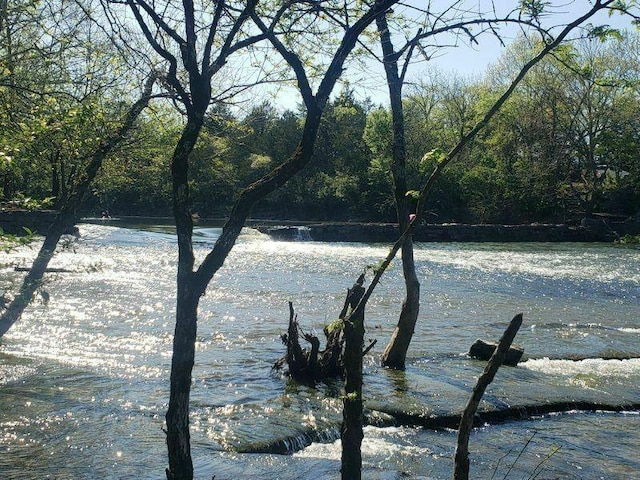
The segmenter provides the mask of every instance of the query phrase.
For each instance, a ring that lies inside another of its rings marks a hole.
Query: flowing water
[[[176,252],[175,237],[163,227],[128,228],[83,224],[79,242],[66,242],[51,264],[74,272],[48,274],[39,294],[21,320],[0,341],[0,479],[161,479],[166,465],[163,424],[167,403],[173,327]],[[390,403],[428,414],[460,412],[483,365],[463,355],[476,338],[497,339],[513,315],[522,311],[526,320],[516,340],[529,359],[515,368],[503,367],[485,395],[487,408],[580,399],[618,405],[640,403],[640,330],[640,251],[601,244],[425,244],[417,247],[416,262],[422,286],[421,312],[406,372],[394,372],[378,367],[379,356],[394,327],[403,293],[399,261],[393,266],[370,301],[367,311],[367,337],[379,342],[365,362],[365,395],[370,406]],[[315,390],[295,384],[270,370],[285,350],[279,338],[288,325],[288,300],[293,302],[304,330],[319,332],[339,314],[345,291],[368,264],[374,266],[387,254],[387,245],[278,242],[247,228],[221,271],[215,277],[201,303],[192,399],[192,447],[197,479],[310,479],[339,477],[340,385],[327,385]],[[479,427],[471,436],[471,478],[604,478],[640,478],[640,414],[630,411],[615,413],[574,411]],[[370,426],[365,429],[363,478],[451,478],[455,431]],[[0,257],[0,292],[15,289],[23,274],[14,272],[14,265],[28,266],[37,250],[18,249]],[[214,228],[198,228],[195,236],[197,257],[202,260],[221,230]],[[275,441],[279,440],[284,455],[252,453]]]

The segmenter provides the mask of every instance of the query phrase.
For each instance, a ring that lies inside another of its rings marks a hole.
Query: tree
[[[356,21],[348,24],[314,95],[302,58],[281,41],[281,36],[297,31],[297,18],[305,20],[312,17],[298,17],[299,12],[316,13],[305,3],[287,3],[273,12],[256,10],[257,1],[240,4],[217,2],[211,11],[196,8],[194,2],[185,0],[181,7],[170,2],[164,7],[141,0],[129,0],[127,4],[149,44],[169,65],[168,84],[185,110],[186,123],[174,150],[171,165],[173,189],[173,208],[178,240],[177,304],[171,373],[171,393],[166,417],[169,466],[166,473],[169,479],[193,479],[193,466],[190,450],[189,419],[189,400],[192,371],[194,363],[198,304],[210,281],[221,266],[232,248],[253,205],[282,185],[310,161],[323,110],[342,71],[347,56],[356,44],[359,35],[374,19],[376,15],[393,4],[392,0],[379,0],[359,13]],[[211,82],[234,52],[257,45],[261,39],[267,39],[293,70],[306,108],[306,118],[302,136],[297,149],[289,159],[242,191],[214,247],[196,270],[192,244],[193,227],[189,181],[189,159],[204,124],[206,112],[213,98]],[[249,16],[260,31],[254,34],[246,27]]]
[[[430,28],[420,27],[414,35],[405,37],[412,39],[396,52],[392,42],[392,33],[385,15],[378,16],[377,23],[383,55],[383,61],[389,90],[393,129],[392,152],[392,173],[394,181],[394,193],[400,230],[407,232],[414,223],[410,220],[407,200],[405,131],[402,98],[402,86],[413,52],[417,49],[426,56],[420,42],[439,33],[460,31],[476,44],[478,34],[471,34],[470,27],[479,24],[484,30],[496,33],[496,25],[514,23],[532,28],[544,37],[542,56],[538,55],[525,64],[507,90],[496,102],[482,119],[471,128],[472,124],[468,122],[469,103],[464,102],[465,96],[457,95],[445,103],[453,108],[451,117],[455,118],[459,129],[456,136],[460,139],[451,152],[457,158],[469,145],[486,123],[501,107],[530,68],[553,49],[550,45],[558,46],[570,31],[603,9],[620,7],[617,2],[602,2],[598,1],[585,15],[573,22],[554,37],[548,27],[543,27],[541,22],[544,6],[541,2],[520,2],[520,12],[508,12],[503,18],[478,18],[443,21],[444,15],[434,16],[438,20],[428,24]],[[397,326],[383,355],[383,365],[395,368],[404,368],[406,355],[418,315],[419,305],[419,285],[414,266],[410,235],[405,235],[402,248],[403,270],[405,278],[406,296]],[[425,160],[435,160],[436,165],[426,184],[420,197],[415,215],[421,216],[426,194],[431,189],[445,167],[453,157],[444,154],[442,148],[435,148],[431,153],[425,156]],[[427,19],[433,12],[425,9],[424,14]],[[399,62],[402,58],[404,62],[400,69]],[[441,20],[442,26],[437,28]]]
[[[193,467],[190,450],[189,415],[189,397],[191,385],[191,374],[194,362],[198,303],[215,271],[219,268],[239,233],[239,225],[233,225],[230,243],[223,243],[225,252],[220,259],[209,255],[198,270],[194,271],[195,261],[192,242],[193,224],[189,180],[189,160],[205,122],[205,116],[213,97],[212,78],[219,73],[234,52],[257,42],[261,38],[245,35],[243,28],[256,4],[255,0],[244,6],[219,2],[212,11],[197,10],[193,1],[186,1],[180,6],[169,1],[163,6],[141,0],[131,0],[126,3],[148,43],[168,65],[167,84],[184,109],[186,120],[173,151],[171,165],[173,211],[178,241],[177,303],[171,374],[169,407],[166,416],[166,436],[169,459],[169,467],[166,472],[168,479],[193,479]]]
[[[603,206],[607,179],[621,169],[621,156],[615,151],[606,147],[607,137],[613,131],[618,115],[630,99],[626,72],[620,67],[624,67],[610,47],[615,45],[615,41],[605,45],[598,39],[592,39],[582,43],[578,54],[562,60],[566,67],[557,69],[557,74],[562,76],[566,87],[565,107],[572,120],[567,126],[572,157],[571,187],[578,200],[586,217],[590,217],[595,211]]]
[[[368,150],[363,138],[366,121],[366,106],[355,99],[353,91],[347,86],[333,99],[326,105],[318,134],[317,146],[314,150],[314,163],[305,173],[306,196],[303,200],[308,215],[320,219],[366,219],[366,206],[362,193],[365,189],[364,184],[368,162]]]
[[[32,2],[4,2],[2,6],[4,21],[0,36],[0,122],[3,128],[0,137],[0,150],[5,153],[3,196],[7,200],[27,191],[40,198],[51,197],[61,206],[83,167],[82,159],[89,157],[96,148],[103,134],[112,130],[111,119],[118,118],[129,102],[125,100],[131,88],[118,72],[125,68],[126,60],[119,52],[115,40],[105,35],[92,16],[92,1],[78,0],[61,5],[57,2],[42,1]],[[148,71],[141,74],[136,80],[131,74],[128,81],[141,84]]]
[[[364,310],[368,301],[384,273],[411,233],[414,226],[420,221],[424,211],[425,202],[442,170],[464,150],[468,145],[498,112],[532,68],[562,43],[569,33],[607,5],[599,2],[595,6],[578,18],[564,27],[553,39],[549,39],[533,58],[526,62],[506,89],[495,101],[482,117],[461,139],[453,148],[446,153],[439,154],[437,164],[420,191],[418,197],[418,204],[415,216],[410,221],[408,226],[392,247],[388,254],[375,271],[373,279],[366,290],[358,293],[359,300],[356,306],[352,308],[351,314],[343,320],[346,325],[352,323],[354,330],[364,316]],[[361,384],[359,391],[357,387],[350,392],[354,402],[358,403],[359,397],[351,393],[361,391]],[[361,359],[362,351],[362,345],[360,344],[358,353]],[[351,414],[357,417],[358,412],[356,408]],[[347,409],[345,404],[345,416],[351,408]],[[355,368],[361,368],[360,364]],[[343,441],[343,450],[345,445]]]
[[[67,228],[75,223],[78,209],[86,199],[91,185],[99,171],[104,160],[122,141],[131,129],[136,119],[147,105],[151,97],[152,88],[156,78],[154,73],[147,81],[145,87],[139,100],[132,104],[116,129],[102,139],[92,154],[90,161],[83,170],[73,188],[53,222],[49,228],[38,254],[26,276],[18,293],[0,318],[0,338],[18,320],[29,303],[40,284],[46,269],[55,252],[57,244]]]
[[[147,80],[140,97],[135,101],[128,102],[131,93],[111,77],[121,58],[114,56],[106,68],[96,67],[111,44],[108,40],[95,35],[93,19],[89,15],[84,4],[72,3],[59,8],[47,2],[34,3],[8,10],[6,4],[0,5],[6,32],[3,41],[5,77],[1,91],[17,108],[3,119],[11,128],[11,144],[3,149],[14,153],[13,165],[6,174],[4,195],[15,194],[30,174],[36,186],[31,190],[44,195],[56,193],[60,210],[47,232],[39,252],[14,299],[0,318],[0,336],[4,335],[21,316],[40,284],[62,234],[75,223],[78,210],[90,194],[90,188],[104,161],[126,138],[151,97],[156,75],[152,74]],[[27,68],[36,66],[44,69],[35,73]],[[30,20],[44,31],[30,28]],[[63,166],[69,167],[62,175]]]
[[[425,19],[436,18],[432,21],[419,26],[416,33],[397,52],[392,42],[392,32],[386,14],[378,17],[376,21],[381,45],[382,57],[389,93],[392,122],[391,169],[394,187],[394,197],[397,215],[397,221],[401,231],[406,231],[417,212],[411,212],[410,194],[407,184],[407,170],[404,109],[402,91],[406,75],[416,49],[426,55],[422,41],[439,34],[460,31],[469,35],[472,42],[477,42],[477,35],[471,35],[469,29],[472,25],[479,25],[483,28],[492,28],[493,24],[514,22],[531,23],[521,19],[512,19],[509,12],[504,18],[488,19],[473,15],[468,19],[468,12],[461,8],[453,8],[459,17],[447,18],[449,9],[440,15],[429,9],[424,11]],[[402,262],[406,296],[404,300],[398,322],[391,339],[382,356],[383,365],[391,368],[404,369],[408,349],[419,313],[420,284],[416,273],[413,255],[413,245],[411,236],[407,235],[402,246]],[[469,103],[466,96],[457,94],[443,100],[444,107],[451,107],[448,117],[453,118],[459,130],[454,134],[461,139],[468,129],[468,118]],[[455,6],[461,7],[456,1]]]
[[[88,199],[84,209],[87,211],[108,213],[112,215],[153,215],[168,216],[171,211],[170,194],[171,190],[169,169],[171,148],[173,147],[180,132],[181,120],[172,108],[155,101],[146,109],[145,114],[139,119],[134,130],[123,145],[104,162],[99,176],[94,183],[92,196]]]
[[[498,211],[506,211],[506,219],[512,221],[541,221],[583,218],[586,211],[607,208],[620,213],[633,210],[620,209],[620,202],[612,202],[618,189],[627,189],[625,180],[617,174],[631,165],[623,160],[634,143],[632,132],[636,117],[628,114],[631,105],[637,104],[638,98],[632,87],[634,75],[629,55],[624,55],[621,39],[609,37],[604,41],[589,37],[565,46],[535,68],[491,125],[488,133],[473,154],[477,159],[481,148],[490,153],[486,166],[489,170],[475,179],[485,179],[487,188],[499,189],[502,196],[496,196],[491,205],[480,200],[475,204]],[[509,63],[517,63],[535,46],[522,39],[509,48],[499,64],[509,70]],[[474,195],[474,179],[468,178],[468,195]],[[634,205],[633,197],[625,197],[627,208]]]

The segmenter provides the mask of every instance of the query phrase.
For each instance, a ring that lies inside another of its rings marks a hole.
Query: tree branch
[[[226,35],[225,42],[221,48],[220,53],[216,60],[212,63],[210,68],[206,72],[210,79],[226,62],[229,56],[234,52],[258,41],[265,38],[263,35],[259,36],[250,37],[232,47],[235,38],[245,21],[250,18],[255,14],[255,7],[259,0],[249,0],[240,15],[235,22],[230,33]]]
[[[469,476],[469,469],[468,446],[470,434],[473,427],[475,414],[486,389],[493,380],[498,370],[503,363],[507,353],[523,321],[523,314],[518,314],[511,321],[501,338],[495,350],[473,389],[472,394],[461,417],[458,432],[457,445],[455,453],[454,474],[454,480],[467,480]]]
[[[127,0],[129,5],[136,4],[140,5],[145,12],[154,22],[158,27],[160,29],[170,36],[176,43],[181,44],[185,43],[185,40],[172,28],[159,16],[152,6],[151,6],[144,0]]]
[[[550,52],[558,46],[572,30],[612,3],[615,0],[608,0],[604,3],[599,2],[586,13],[574,21],[568,24],[554,40],[546,45],[536,56],[526,63],[508,88],[494,104],[480,121],[440,160],[420,192],[416,214],[400,237],[393,245],[390,251],[381,264],[375,271],[374,277],[355,310],[364,309],[368,300],[374,291],[382,276],[393,260],[407,237],[412,233],[413,229],[422,219],[426,199],[433,187],[436,180],[447,164],[451,162],[486,125],[489,121],[500,109],[529,71]]]

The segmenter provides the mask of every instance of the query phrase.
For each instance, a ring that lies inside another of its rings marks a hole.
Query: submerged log
[[[470,357],[486,361],[490,359],[497,347],[497,344],[477,339],[470,348],[468,354]],[[524,348],[516,346],[511,346],[507,351],[503,364],[510,366],[517,366],[524,353]]]
[[[49,268],[45,268],[44,272],[47,273],[75,273],[74,271],[69,269],[63,268],[51,267],[47,267]],[[32,268],[28,267],[22,267],[16,266],[15,268],[14,266],[14,271],[19,272],[30,272]]]

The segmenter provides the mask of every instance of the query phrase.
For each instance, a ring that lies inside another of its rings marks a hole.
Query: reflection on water
[[[0,463],[3,478],[162,478],[165,464],[163,417],[166,408],[173,325],[176,251],[174,235],[167,228],[125,229],[102,225],[82,225],[80,243],[57,254],[51,266],[67,268],[74,272],[48,275],[43,286],[51,297],[48,304],[36,299],[23,318],[0,342]],[[529,360],[516,369],[502,369],[486,398],[495,405],[537,403],[578,393],[588,399],[639,401],[640,365],[638,360],[597,360],[601,357],[639,357],[640,252],[606,245],[466,244],[424,244],[417,249],[416,261],[422,284],[421,314],[406,373],[381,370],[374,355],[366,358],[366,396],[373,403],[394,401],[408,408],[438,413],[462,407],[482,365],[462,355],[476,338],[497,339],[514,313],[525,312],[525,323],[516,341],[524,346]],[[284,331],[288,317],[287,301],[292,301],[305,328],[317,332],[334,319],[342,305],[344,292],[366,265],[376,264],[387,253],[387,245],[274,242],[256,231],[247,228],[201,303],[192,406],[193,446],[198,478],[336,478],[339,467],[339,446],[334,442],[340,417],[339,388],[307,389],[272,374],[270,365],[284,353],[279,335]],[[633,448],[640,441],[637,414],[572,414],[480,428],[472,436],[472,470],[474,478],[501,478],[528,441],[509,478],[527,478],[552,451],[539,478],[623,478],[640,469]],[[404,428],[366,428],[365,478],[450,478],[455,432]],[[401,271],[397,261],[368,305],[367,338],[378,338],[378,356],[392,332],[402,298]],[[28,265],[36,250],[20,249],[0,258],[0,292],[14,288],[21,277],[12,267]],[[315,443],[292,456],[235,454],[225,449],[254,449],[275,439],[292,447]],[[198,259],[202,259],[219,234],[218,228],[199,228],[195,239]]]

